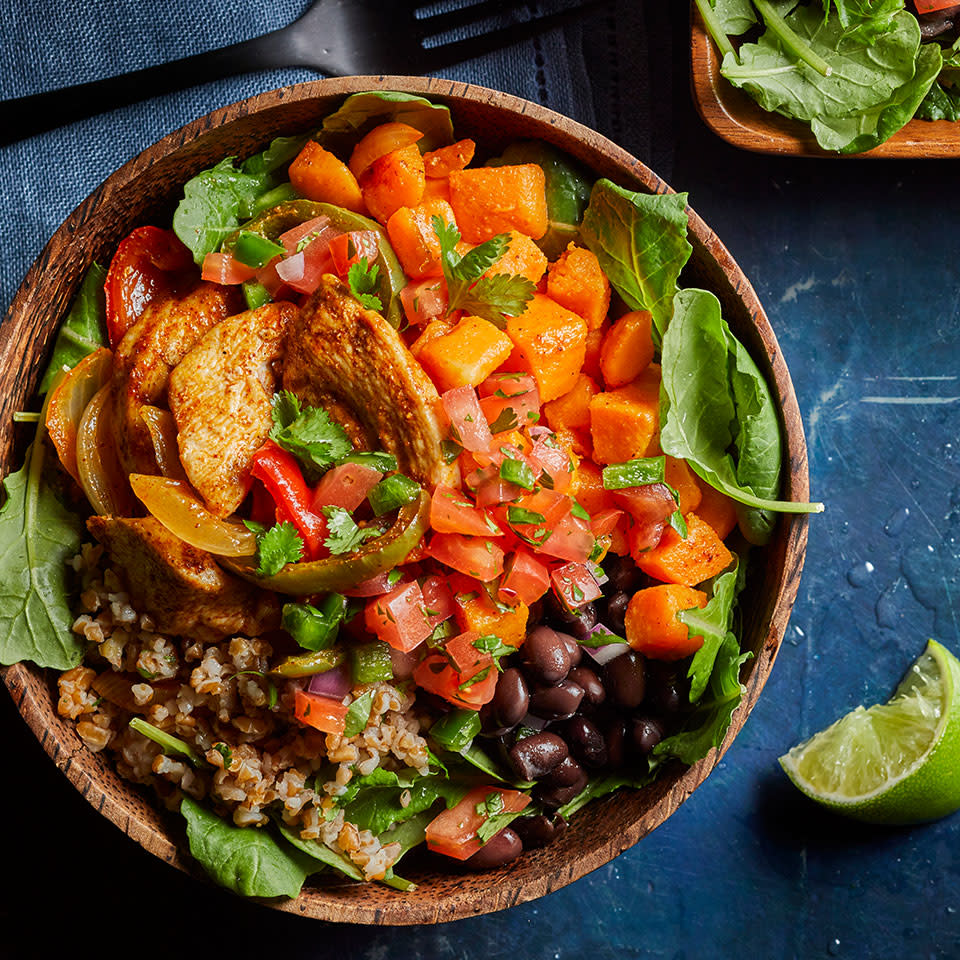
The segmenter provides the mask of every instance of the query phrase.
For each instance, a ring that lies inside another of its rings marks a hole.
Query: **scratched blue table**
[[[954,162],[798,161],[744,154],[715,139],[696,118],[688,94],[685,3],[672,4],[616,3],[589,23],[445,72],[534,99],[598,128],[659,170],[718,232],[754,284],[770,316],[794,379],[807,430],[813,495],[827,502],[827,512],[812,521],[805,573],[790,627],[771,679],[744,731],[711,777],[666,824],[614,862],[545,899],[494,915],[431,928],[381,929],[327,926],[251,906],[187,878],[146,855],[70,790],[2,696],[4,770],[0,802],[6,860],[0,883],[0,918],[7,950],[24,934],[32,937],[31,956],[55,956],[64,941],[79,955],[117,956],[124,942],[150,957],[184,943],[247,957],[280,948],[287,957],[526,958],[533,960],[765,957],[923,958],[960,956],[960,816],[909,830],[864,827],[821,812],[796,793],[776,766],[776,756],[858,703],[883,700],[931,635],[960,653],[960,358],[956,234],[960,205]],[[123,111],[0,151],[4,304],[52,228],[115,166],[190,117],[259,90],[312,77],[305,70],[247,76]],[[139,65],[255,34],[295,16],[304,0],[283,0],[239,23],[227,2],[169,3],[162,23],[148,16],[158,5],[57,3],[57,15],[23,26],[22,15],[35,4],[17,0],[0,11],[0,54],[20,67],[0,79],[2,95],[39,90],[46,70],[59,83],[104,75],[128,58]],[[72,167],[37,188],[35,173],[47,148]],[[69,69],[51,46],[34,42],[50,30],[72,50]],[[97,933],[78,941],[69,933],[83,916]]]

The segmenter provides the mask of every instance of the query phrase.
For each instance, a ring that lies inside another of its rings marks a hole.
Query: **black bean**
[[[547,731],[543,731],[518,741],[508,752],[509,761],[513,769],[520,779],[527,781],[533,781],[549,773],[569,755],[569,749],[566,743],[556,734]]]
[[[689,699],[689,680],[679,675],[674,664],[651,660],[648,664],[649,670],[649,692],[648,699],[650,708],[660,713],[670,714],[678,712]]]
[[[559,631],[558,635],[565,645],[571,657],[571,668],[575,667],[581,662],[583,654],[583,649],[577,641],[575,637]]]
[[[522,816],[515,819],[511,824],[512,829],[520,836],[525,849],[531,849],[548,845],[566,829],[567,823],[562,817],[555,815],[551,817],[541,814],[540,815]]]
[[[568,679],[564,679],[560,683],[550,686],[542,686],[535,689],[530,698],[530,712],[546,720],[555,720],[573,716],[579,707],[584,695],[583,688]]]
[[[633,720],[631,733],[633,746],[641,756],[648,756],[653,749],[663,738],[665,732],[661,723],[651,717],[637,717]]]
[[[571,655],[565,643],[554,630],[544,626],[540,626],[533,629],[528,635],[523,647],[525,662],[528,672],[535,678],[545,684],[556,683],[565,678],[572,665]]]
[[[569,755],[540,782],[550,787],[565,787],[580,781],[583,774],[583,767]]]
[[[603,569],[609,581],[603,586],[612,593],[621,592],[630,592],[636,589],[641,579],[642,575],[630,557],[622,557],[610,553],[603,561]]]
[[[538,785],[534,792],[534,796],[545,806],[549,808],[557,808],[567,803],[579,794],[587,784],[588,776],[585,770],[581,766],[579,778],[569,785],[565,786]]]
[[[566,739],[573,754],[587,766],[593,768],[598,768],[606,765],[608,758],[607,746],[601,731],[593,721],[586,717],[577,716],[570,719],[565,728]]]
[[[523,844],[518,834],[510,827],[506,827],[492,837],[474,854],[463,862],[467,868],[487,869],[503,865],[515,859],[522,853]]]
[[[563,629],[569,632],[575,640],[586,640],[591,634],[599,619],[596,606],[592,602],[585,604],[572,614],[573,619],[566,623],[561,625]]]
[[[629,593],[621,591],[613,594],[607,602],[604,624],[614,633],[623,636],[625,629],[625,616],[631,597]]]
[[[617,769],[623,765],[625,758],[626,733],[627,729],[625,721],[620,717],[615,717],[608,722],[604,732],[604,738],[608,754],[608,765]]]
[[[494,719],[500,727],[511,729],[519,723],[528,712],[530,698],[527,684],[518,668],[510,667],[505,670],[498,679],[493,699],[491,705]]]
[[[642,656],[631,650],[615,658],[607,663],[604,675],[604,685],[608,695],[615,704],[628,709],[633,709],[639,706],[643,701],[646,689],[644,660]]]
[[[584,689],[584,698],[582,706],[597,707],[603,703],[606,697],[606,692],[596,672],[588,666],[580,665],[572,668],[566,679],[575,683]]]

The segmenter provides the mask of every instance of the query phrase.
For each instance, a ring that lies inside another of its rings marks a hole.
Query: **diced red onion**
[[[302,279],[304,275],[305,263],[304,253],[301,251],[290,256],[280,261],[276,265],[276,272],[281,279],[288,283],[293,283]]]
[[[588,561],[587,565],[590,572],[597,584],[601,586],[609,581],[609,577],[605,574],[599,565]]]
[[[553,435],[554,431],[545,425],[535,425],[527,428],[527,432],[531,439],[534,439],[539,436],[546,435]]]
[[[347,669],[343,664],[330,670],[312,676],[308,688],[308,692],[341,701],[346,694],[350,692],[350,677]]]
[[[582,649],[586,651],[599,665],[603,665],[625,653],[631,648],[628,643],[609,643],[598,647],[583,646]],[[606,637],[615,635],[608,628],[601,623],[597,623],[591,631],[591,637],[597,636]]]

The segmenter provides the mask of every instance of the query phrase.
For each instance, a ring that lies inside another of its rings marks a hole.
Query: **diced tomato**
[[[330,469],[323,477],[315,489],[312,502],[313,511],[319,513],[322,506],[330,505],[342,507],[352,513],[366,498],[368,493],[382,478],[383,474],[368,466],[352,463],[347,463]]]
[[[484,452],[490,449],[493,438],[486,420],[480,407],[476,392],[473,387],[466,385],[448,390],[441,395],[441,403],[451,425],[451,434],[454,440],[467,450],[475,452]]]
[[[292,254],[276,263],[276,271],[281,280],[298,293],[312,293],[319,285],[321,277],[325,274],[335,272],[329,244],[325,238],[318,238],[311,241],[301,250]]]
[[[483,846],[476,833],[487,818],[487,813],[477,813],[478,806],[482,810],[492,793],[500,796],[503,812],[520,812],[530,803],[530,797],[523,792],[496,787],[480,786],[471,789],[455,806],[440,813],[426,826],[426,841],[429,849],[461,861],[468,859]]]
[[[583,605],[596,599],[602,595],[602,590],[590,570],[584,563],[576,562],[570,562],[556,569],[551,574],[554,591],[560,600],[571,610],[575,610]]]
[[[392,647],[403,652],[408,652],[416,647],[432,633],[433,629],[426,615],[424,599],[419,584],[411,583],[397,587],[385,595],[369,601],[365,609],[365,622],[368,629]]]
[[[474,675],[485,667],[493,665],[493,660],[490,654],[479,650],[474,645],[481,635],[475,631],[468,631],[445,640],[444,651],[451,663],[458,673],[468,676]]]
[[[951,7],[956,5],[957,0],[913,0],[918,14],[924,14],[934,12]]]
[[[568,451],[556,442],[552,433],[539,436],[535,439],[529,458],[535,474],[540,480],[544,474],[549,478],[550,488],[557,493],[565,493],[571,486],[574,467]],[[547,485],[547,481],[544,479],[540,481]]]
[[[543,515],[546,526],[551,527],[561,520],[572,509],[573,503],[569,497],[546,488],[542,488],[522,498],[518,504],[521,508]]]
[[[315,560],[328,554],[324,542],[327,536],[326,518],[313,512],[311,505],[311,495],[295,457],[269,439],[254,454],[251,460],[251,474],[264,483],[277,505],[278,514],[293,523],[304,541],[306,559]]]
[[[534,549],[543,554],[572,561],[587,561],[594,548],[596,539],[587,521],[568,513],[552,527],[552,533]]]
[[[481,407],[488,421],[492,425],[504,418],[504,426],[499,429],[521,429],[538,422],[540,414],[540,405],[539,396],[533,376],[523,373],[495,373],[478,387]]]
[[[405,571],[401,571],[401,576],[397,580],[392,571],[384,571],[374,577],[362,582],[351,588],[342,591],[343,595],[354,597],[362,597],[379,596],[389,593],[395,589],[410,583],[412,579]]]
[[[426,578],[420,586],[424,601],[425,614],[432,629],[442,622],[453,616],[455,612],[455,605],[452,591],[441,577],[432,574]]]
[[[341,234],[330,241],[329,248],[335,273],[343,279],[347,277],[350,267],[362,258],[366,260],[368,265],[372,265],[379,253],[379,241],[378,234],[371,230],[364,230]]]
[[[593,515],[590,522],[591,530],[594,536],[598,538],[612,533],[615,528],[621,516],[623,516],[623,511],[614,508],[610,508]]]
[[[341,234],[340,230],[333,226],[329,218],[324,215],[307,221],[292,228],[279,236],[278,241],[285,249],[288,256],[295,254],[317,239],[322,241],[322,246],[328,245],[333,239]]]
[[[464,676],[453,669],[445,654],[441,653],[431,653],[420,662],[414,671],[414,681],[420,687],[445,699],[456,706],[476,710],[492,699],[495,691],[498,673],[495,667],[491,666],[477,671],[469,676]]]
[[[475,537],[452,533],[435,533],[430,540],[427,550],[430,556],[455,570],[485,582],[492,580],[503,571],[504,550],[488,537]]]
[[[295,690],[295,717],[301,723],[315,728],[323,732],[340,734],[344,732],[346,715],[348,710],[347,706],[331,698],[301,690]]]
[[[240,284],[256,276],[256,270],[238,261],[229,254],[221,253],[206,253],[202,267],[202,280],[227,285],[233,285]]]
[[[104,286],[107,329],[111,347],[115,347],[125,333],[139,318],[149,303],[169,296],[184,275],[193,272],[193,261],[189,250],[177,237],[172,230],[165,230],[152,226],[143,226],[134,230],[119,244],[110,264]]]
[[[645,550],[657,546],[671,514],[677,509],[677,505],[669,488],[665,484],[655,483],[613,491],[614,499],[623,506],[634,520],[629,532],[631,553]]]
[[[402,305],[408,322],[413,325],[422,325],[439,318],[446,316],[448,307],[448,296],[445,280],[429,278],[418,283],[410,283],[401,290],[400,295]]]
[[[430,519],[431,527],[436,531],[442,533],[456,533],[488,537],[502,537],[502,531],[484,510],[476,508],[460,490],[441,485],[435,489],[431,502]]]
[[[500,584],[498,596],[502,602],[513,603],[519,600],[529,606],[545,594],[550,586],[550,575],[549,568],[524,547],[520,547],[506,560],[505,573]]]

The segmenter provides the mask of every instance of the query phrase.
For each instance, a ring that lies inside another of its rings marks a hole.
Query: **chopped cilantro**
[[[533,490],[536,484],[536,479],[531,468],[526,462],[510,458],[505,458],[500,465],[499,476],[506,481],[529,491]]]
[[[223,759],[223,767],[226,771],[230,766],[232,762],[232,752],[229,745],[223,742],[218,742],[213,745],[213,749],[219,753]]]
[[[518,426],[518,419],[515,411],[510,407],[505,407],[490,426],[491,433],[495,434],[514,429]]]
[[[509,523],[530,524],[541,524],[545,522],[545,517],[543,514],[520,507],[509,505],[507,514]]]
[[[500,662],[503,657],[508,656],[516,652],[516,648],[503,642],[499,636],[491,634],[480,637],[473,642],[473,646],[481,652],[490,654],[493,659],[498,671],[502,672],[503,668]]]
[[[476,811],[478,815],[486,817],[494,816],[502,812],[504,807],[504,803],[502,795],[497,792],[492,792],[481,802],[476,805]]]
[[[506,326],[506,317],[520,315],[535,292],[535,285],[525,277],[502,274],[486,277],[482,275],[501,258],[509,246],[509,235],[500,234],[475,247],[462,257],[455,250],[462,236],[456,226],[446,223],[437,215],[430,220],[441,247],[441,263],[448,290],[448,312],[460,309],[471,315],[482,317],[502,329]]]
[[[571,498],[573,504],[570,511],[573,516],[586,521],[590,521],[590,515],[579,503],[575,498]]]
[[[488,666],[459,685],[459,690],[465,690],[482,681],[489,675],[491,668],[492,667]]]
[[[258,567],[257,572],[262,576],[272,576],[277,573],[288,563],[297,563],[303,556],[304,544],[294,525],[287,520],[268,529],[261,524],[245,520],[245,525],[256,534]]]
[[[463,446],[452,440],[446,439],[441,442],[441,447],[444,463],[449,465],[455,461],[463,450]]]
[[[351,292],[362,305],[368,309],[379,311],[383,309],[382,300],[373,292],[377,289],[379,274],[379,266],[375,264],[368,264],[367,258],[360,258],[357,262],[351,265],[348,271],[348,282]]]
[[[350,704],[346,714],[344,732],[344,737],[352,737],[362,732],[366,727],[370,717],[372,708],[373,690],[368,690]]]
[[[329,505],[322,507],[322,513],[327,519],[328,537],[323,541],[332,554],[337,555],[352,552],[366,540],[379,535],[380,531],[375,528],[362,529],[358,526],[349,512],[342,507]]]
[[[272,415],[274,424],[269,436],[280,446],[296,456],[305,466],[315,473],[322,473],[339,459],[352,453],[353,447],[343,428],[331,420],[323,408],[308,407],[302,408],[298,399],[288,391],[282,391],[273,398]]]

